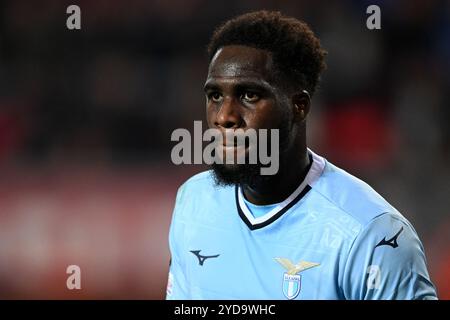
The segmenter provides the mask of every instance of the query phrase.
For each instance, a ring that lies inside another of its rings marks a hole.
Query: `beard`
[[[213,171],[213,176],[216,186],[223,186],[246,185],[254,188],[265,185],[273,181],[274,176],[278,175],[283,167],[288,151],[290,143],[289,135],[290,131],[290,123],[280,127],[279,132],[279,169],[280,169],[276,175],[261,175],[261,169],[265,166],[259,162],[259,158],[257,164],[250,164],[246,158],[246,164],[220,164],[214,163],[210,166]],[[271,158],[273,155],[270,146],[270,139],[268,139],[269,143],[268,149],[271,153]]]
[[[215,164],[215,163],[210,166],[212,167],[214,180],[217,186],[230,186],[240,184],[253,186],[258,185],[262,183],[271,176],[265,176],[260,174],[261,165],[257,164],[236,164],[232,165],[228,164]]]

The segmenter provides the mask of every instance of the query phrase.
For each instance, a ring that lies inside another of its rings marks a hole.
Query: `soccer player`
[[[279,170],[275,175],[260,175],[261,164],[213,164],[212,170],[195,175],[179,188],[171,225],[169,239],[171,259],[166,299],[433,299],[437,299],[436,292],[428,274],[423,246],[410,222],[367,184],[334,165],[307,148],[305,128],[311,102],[319,77],[325,66],[324,59],[325,53],[316,37],[305,23],[276,12],[260,11],[243,15],[228,21],[216,30],[209,44],[210,63],[205,86],[208,126],[224,131],[230,129],[280,129]]]

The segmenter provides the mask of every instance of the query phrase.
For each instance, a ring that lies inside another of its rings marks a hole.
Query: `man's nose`
[[[223,102],[217,114],[216,118],[215,125],[226,129],[237,128],[241,126],[243,120],[240,113],[238,102],[232,98],[226,97]]]

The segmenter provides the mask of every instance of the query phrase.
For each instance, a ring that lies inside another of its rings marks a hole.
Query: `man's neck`
[[[305,178],[309,168],[310,162],[309,155],[305,146],[301,156],[293,157],[289,157],[289,159],[294,159],[282,166],[280,168],[279,172],[270,179],[267,180],[259,185],[255,186],[242,185],[243,193],[246,199],[250,202],[257,205],[264,205],[277,203],[282,201],[289,197],[301,183]]]

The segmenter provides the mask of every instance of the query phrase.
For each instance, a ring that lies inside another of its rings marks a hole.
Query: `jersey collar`
[[[315,181],[319,178],[322,173],[325,166],[325,159],[317,155],[308,148],[308,153],[312,159],[310,167],[307,174],[304,179],[291,195],[266,214],[257,218],[254,217],[245,203],[242,189],[239,185],[235,187],[235,194],[236,204],[239,215],[246,225],[252,230],[259,229],[270,224],[279,218],[306,195]]]

